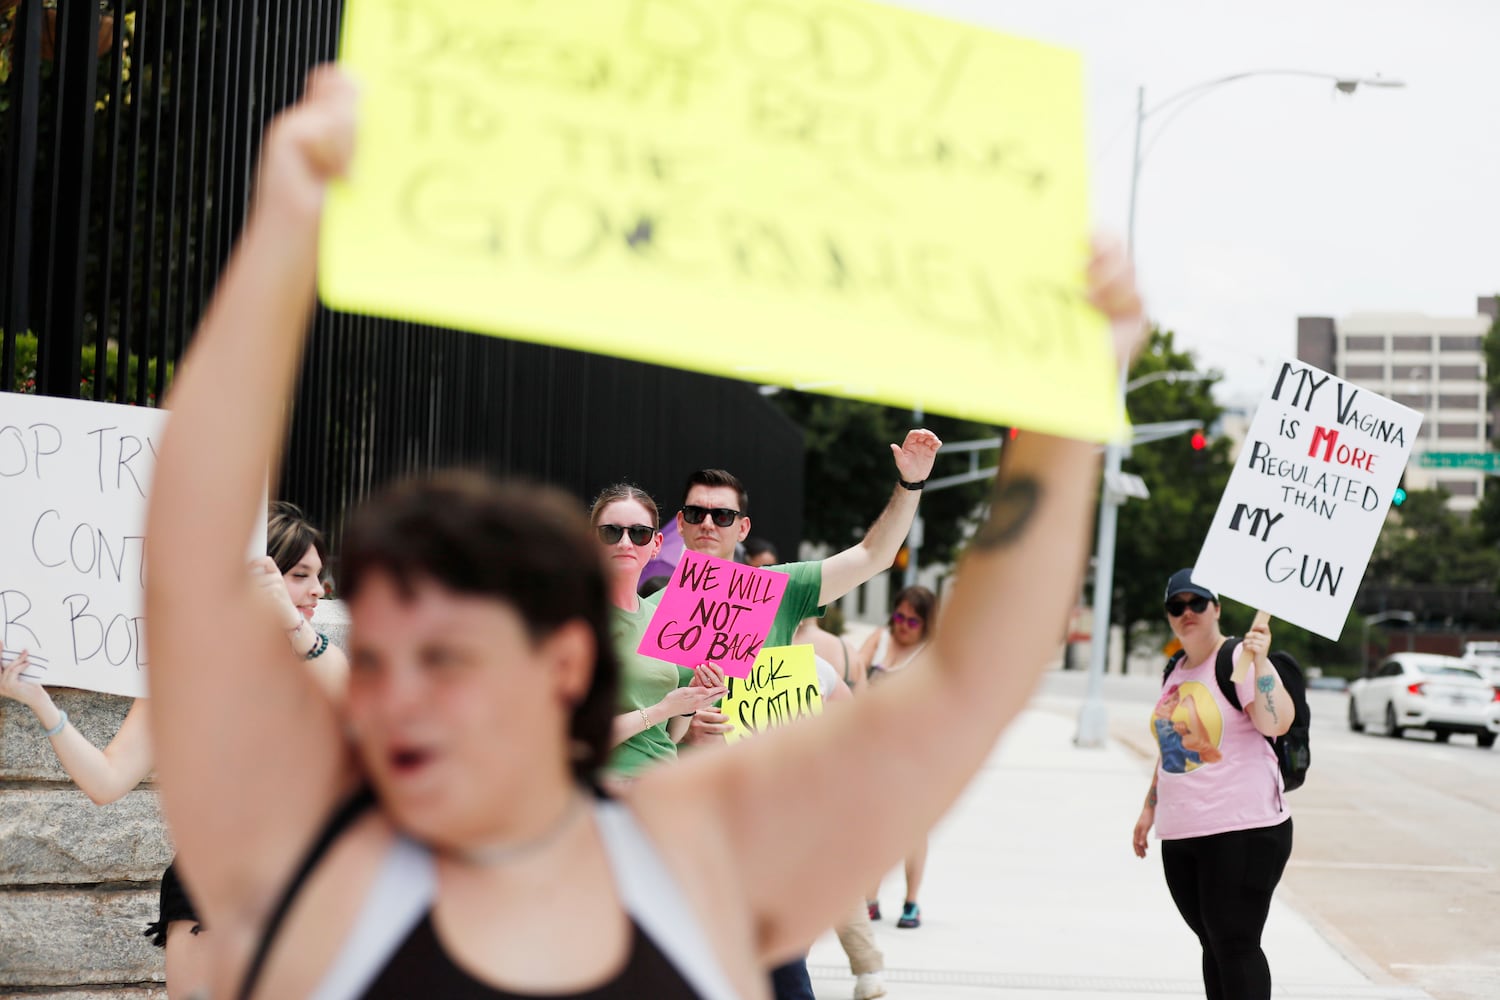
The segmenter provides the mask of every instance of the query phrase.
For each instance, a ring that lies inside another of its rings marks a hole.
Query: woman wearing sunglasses
[[[1274,890],[1288,861],[1292,845],[1292,825],[1277,759],[1268,740],[1288,731],[1296,709],[1269,657],[1271,634],[1266,626],[1253,626],[1233,655],[1254,658],[1254,669],[1233,686],[1240,709],[1222,691],[1217,659],[1226,640],[1220,629],[1220,605],[1214,592],[1194,581],[1188,568],[1172,574],[1165,590],[1165,617],[1183,649],[1172,661],[1150,724],[1162,753],[1133,835],[1134,852],[1144,859],[1153,825],[1162,844],[1162,864],[1168,888],[1185,922],[1200,940],[1206,995],[1213,1000],[1269,1000],[1272,978],[1260,941]]]
[[[866,677],[871,686],[916,664],[928,649],[938,604],[937,596],[927,587],[913,586],[902,590],[897,594],[889,625],[872,633],[861,649],[860,658],[866,666]],[[901,915],[896,926],[903,929],[914,929],[921,925],[921,911],[918,898],[927,858],[927,839],[924,834],[919,845],[905,857],[906,893]],[[866,895],[870,920],[881,920],[881,913],[878,899],[879,883]]]
[[[617,786],[634,778],[643,768],[658,761],[674,759],[694,712],[713,703],[727,692],[710,667],[695,672],[637,652],[655,608],[637,597],[641,574],[662,547],[658,507],[651,495],[630,484],[617,484],[603,489],[593,504],[590,517],[603,552],[611,612],[612,637],[620,666],[617,715],[612,726],[613,747],[607,767],[607,775]]]

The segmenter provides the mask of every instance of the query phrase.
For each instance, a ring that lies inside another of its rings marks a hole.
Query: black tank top
[[[518,994],[496,989],[470,976],[450,958],[434,931],[430,910],[391,954],[362,996],[363,1000],[408,1000],[415,997],[461,1000],[645,1000],[696,1000],[697,994],[632,917],[629,960],[616,978],[594,989],[576,993]],[[262,933],[238,994],[240,1000],[251,1000],[276,936],[300,889],[332,844],[375,801],[367,788],[345,803],[326,825],[281,896]]]
[[[455,964],[438,940],[429,914],[420,921],[396,951],[364,995],[365,1000],[409,1000],[416,997],[438,997],[456,1000],[532,1000],[533,995],[502,991],[479,981]],[[633,919],[629,961],[617,977],[596,989],[575,993],[546,995],[547,1000],[688,1000],[696,995]]]

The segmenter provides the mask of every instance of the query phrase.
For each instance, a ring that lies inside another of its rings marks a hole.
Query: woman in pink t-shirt
[[[1144,859],[1153,824],[1161,841],[1165,881],[1180,912],[1202,945],[1202,964],[1207,1000],[1270,1000],[1272,979],[1260,942],[1272,896],[1292,850],[1292,825],[1277,760],[1268,740],[1286,733],[1293,721],[1295,707],[1269,657],[1270,631],[1265,625],[1251,628],[1235,655],[1254,657],[1254,670],[1234,687],[1241,710],[1221,691],[1215,666],[1225,638],[1219,628],[1220,606],[1214,592],[1193,582],[1186,568],[1169,578],[1165,596],[1167,619],[1184,652],[1167,677],[1150,721],[1161,757],[1134,834],[1134,852]]]

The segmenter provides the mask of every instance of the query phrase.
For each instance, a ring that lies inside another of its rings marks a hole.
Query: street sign
[[[1494,451],[1484,452],[1424,452],[1419,459],[1419,465],[1424,468],[1459,469],[1497,473],[1500,472],[1500,452]]]

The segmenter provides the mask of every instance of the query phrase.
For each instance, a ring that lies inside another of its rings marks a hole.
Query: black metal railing
[[[0,0],[0,182],[0,389],[152,406],[161,398],[230,251],[249,202],[260,135],[270,118],[299,94],[307,69],[334,56],[342,6],[333,0]],[[319,309],[315,316],[280,490],[336,534],[347,506],[392,477],[458,464],[552,481],[584,497],[614,478],[632,478],[671,505],[689,468],[707,464],[730,467],[747,479],[755,496],[756,530],[792,551],[801,530],[803,437],[748,385],[606,358]]]

